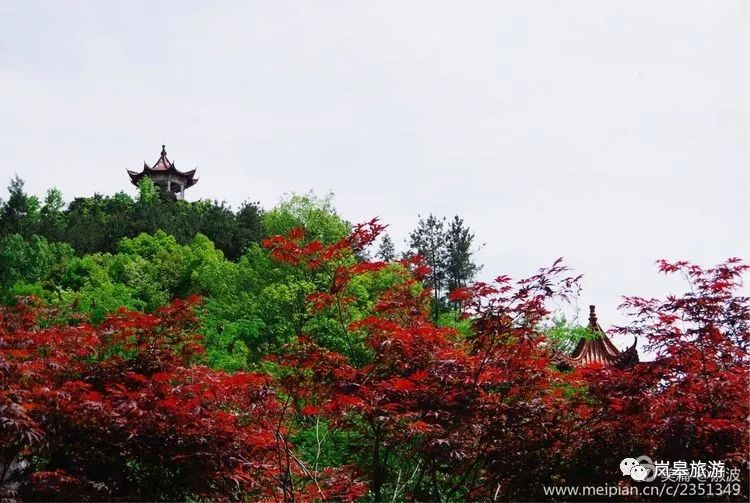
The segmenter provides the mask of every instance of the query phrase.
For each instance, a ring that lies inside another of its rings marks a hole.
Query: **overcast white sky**
[[[710,265],[732,255],[750,259],[748,195],[750,191],[750,1],[426,1],[102,2],[3,0],[0,4],[0,184],[18,172],[31,192],[42,195],[50,185],[60,187],[68,201],[76,196],[134,190],[124,172],[157,160],[162,142],[180,169],[198,168],[200,183],[188,192],[187,199],[218,198],[235,205],[248,198],[271,208],[285,192],[334,191],[337,209],[352,222],[380,216],[400,246],[419,214],[461,215],[486,245],[479,255],[485,280],[501,273],[521,277],[561,256],[585,277],[581,306],[596,302],[604,325],[623,322],[616,310],[621,294],[660,295],[670,286],[653,267],[655,258],[684,258]]]

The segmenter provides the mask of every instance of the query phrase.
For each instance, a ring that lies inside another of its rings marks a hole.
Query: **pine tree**
[[[433,318],[436,322],[440,313],[440,303],[445,285],[447,258],[445,217],[439,218],[430,214],[426,220],[420,217],[417,227],[410,235],[410,247],[413,253],[419,254],[431,269],[431,273],[426,279],[426,283],[433,291]]]
[[[393,262],[396,258],[396,253],[395,246],[393,242],[388,234],[384,234],[382,239],[377,253],[377,257],[381,260],[387,262]]]
[[[447,249],[446,272],[446,287],[450,291],[456,288],[465,287],[473,279],[481,267],[474,263],[472,255],[472,246],[475,236],[464,224],[463,219],[456,215],[451,222],[447,232],[446,245]]]
[[[65,237],[65,224],[63,212],[65,208],[65,204],[60,190],[56,188],[50,188],[47,193],[40,211],[39,234],[51,241],[63,241]]]
[[[0,233],[6,234],[17,233],[21,234],[27,237],[35,233],[38,219],[40,206],[38,198],[27,195],[24,189],[24,182],[17,174],[11,181],[8,187],[9,197],[8,201],[4,205],[0,214]]]

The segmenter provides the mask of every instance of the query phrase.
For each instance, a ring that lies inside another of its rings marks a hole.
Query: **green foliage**
[[[10,234],[0,238],[0,291],[7,288],[11,289],[17,284],[32,284],[37,283],[42,287],[52,290],[59,284],[63,273],[73,257],[73,250],[69,245],[62,243],[50,243],[44,237],[32,236],[26,239],[21,234]],[[12,294],[9,290],[1,293],[6,301],[12,300]]]
[[[52,188],[48,190],[43,205],[41,208],[38,233],[51,241],[60,241],[64,240],[65,234],[65,222],[63,212],[65,205],[62,197],[62,193],[56,188]]]
[[[472,332],[471,321],[470,319],[462,317],[460,311],[452,309],[441,313],[436,326],[455,329],[460,338],[465,338],[470,336]]]
[[[139,194],[138,201],[143,206],[152,205],[159,200],[159,190],[149,177],[143,177],[138,183],[138,190]]]
[[[207,282],[222,285],[211,290],[211,295],[206,297],[199,316],[201,320],[211,364],[231,369],[257,363],[263,356],[277,351],[285,344],[304,334],[316,339],[322,346],[342,352],[361,362],[369,359],[369,351],[364,345],[360,336],[347,330],[348,324],[361,318],[370,311],[380,293],[402,280],[404,269],[398,265],[362,276],[353,281],[346,293],[356,299],[345,311],[310,312],[305,298],[330,279],[324,271],[317,273],[298,267],[273,261],[265,249],[254,245],[238,263],[211,272],[217,276]]]
[[[64,243],[50,243],[42,237],[34,236],[26,240],[16,233],[0,239],[0,276],[4,300],[10,303],[19,292],[34,293],[56,304],[75,303],[83,311],[98,319],[122,306],[152,311],[176,297],[184,297],[193,293],[211,295],[214,288],[221,288],[220,272],[211,273],[226,264],[231,265],[205,236],[199,234],[189,245],[180,245],[173,236],[158,230],[154,235],[143,234],[134,238],[121,239],[116,254],[98,253],[75,258],[72,248]]]
[[[4,204],[0,212],[0,234],[4,235],[9,234],[18,233],[26,237],[33,235],[37,229],[39,219],[40,207],[39,200],[34,196],[28,196],[24,190],[24,182],[16,175],[11,181],[8,187],[9,197],[8,201]]]
[[[285,235],[295,228],[304,228],[307,236],[310,240],[319,240],[325,244],[331,244],[347,236],[351,229],[351,224],[347,222],[338,216],[332,202],[333,197],[330,193],[321,198],[311,192],[303,195],[293,194],[280,202],[276,207],[263,216],[263,224],[266,235]]]
[[[189,244],[199,233],[208,237],[229,259],[236,260],[253,243],[260,241],[263,237],[262,212],[257,203],[245,202],[236,213],[223,202],[212,201],[180,202],[144,178],[139,184],[136,200],[121,192],[111,196],[96,194],[92,197],[76,198],[66,208],[61,193],[56,189],[50,189],[42,206],[37,198],[25,194],[23,181],[16,176],[8,188],[11,198],[0,206],[0,235],[17,233],[27,238],[37,234],[51,241],[69,243],[78,255],[101,252],[114,253],[121,238],[132,238],[144,233],[152,234],[160,230],[175,237],[179,244]]]
[[[426,280],[426,285],[433,289],[433,321],[437,323],[441,318],[441,311],[447,309],[446,298],[452,290],[468,286],[482,267],[474,262],[474,253],[473,244],[475,236],[457,214],[449,224],[445,217],[439,218],[431,214],[425,219],[419,218],[417,226],[409,235],[410,255],[419,254],[431,270]],[[393,256],[393,247],[386,235],[381,244],[381,256]],[[453,307],[461,308],[460,304]]]
[[[104,196],[97,194],[92,197],[84,198],[77,198],[71,202],[66,211],[64,217],[66,222],[65,241],[69,242],[79,255],[100,252],[114,252],[116,245],[120,238],[133,235],[134,231],[133,225],[136,205],[130,196],[123,193],[118,193],[111,197]]]
[[[331,427],[328,421],[318,416],[310,419],[306,423],[300,426],[298,432],[292,437],[292,441],[298,450],[301,459],[309,465],[314,467],[323,466],[333,467],[343,465],[351,462],[353,458],[364,458],[370,453],[362,452],[363,436],[356,431],[349,431]]]
[[[432,316],[435,323],[439,319],[445,291],[448,259],[448,251],[446,247],[445,218],[438,218],[431,214],[425,219],[419,218],[417,228],[410,233],[409,242],[412,254],[420,255],[425,262],[430,268],[430,272],[424,282],[433,290],[433,297]]]
[[[446,284],[448,291],[467,286],[474,278],[481,267],[474,263],[473,258],[474,251],[472,248],[475,236],[464,223],[463,219],[456,215],[450,224],[446,232]]]
[[[555,350],[570,354],[581,339],[594,339],[601,336],[587,328],[587,327],[570,323],[563,315],[552,319],[550,324],[545,331],[545,336]]]

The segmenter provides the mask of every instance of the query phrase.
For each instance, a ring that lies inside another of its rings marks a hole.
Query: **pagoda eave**
[[[198,178],[194,176],[198,168],[185,172],[180,171],[176,168],[174,163],[167,158],[166,147],[162,145],[161,155],[154,165],[150,167],[145,161],[142,171],[138,172],[130,170],[127,171],[132,184],[137,186],[144,177],[148,178],[157,185],[171,193],[175,194],[179,199],[183,199],[185,189],[193,186],[198,182]]]
[[[173,167],[169,169],[165,170],[155,170],[151,168],[145,168],[140,173],[129,170],[126,171],[130,177],[132,182],[137,185],[141,178],[145,176],[151,176],[155,175],[160,176],[168,176],[176,180],[178,180],[184,183],[186,188],[194,185],[199,181],[195,176],[196,169],[186,172],[180,171]]]
[[[594,334],[594,338],[585,338],[580,340],[570,356],[556,351],[552,356],[552,361],[559,369],[569,369],[586,367],[592,365],[610,366],[617,368],[625,368],[640,362],[637,350],[637,337],[632,345],[623,351],[618,350],[598,323],[594,308],[594,306],[590,306],[589,331]]]

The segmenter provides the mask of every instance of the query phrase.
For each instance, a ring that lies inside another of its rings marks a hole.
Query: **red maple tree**
[[[748,348],[750,343],[750,299],[742,294],[742,276],[750,267],[737,259],[730,259],[723,263],[706,269],[684,261],[676,262],[658,261],[659,270],[666,274],[681,274],[690,287],[685,293],[669,295],[665,299],[626,297],[621,307],[634,319],[630,325],[615,329],[620,333],[641,338],[654,359],[624,370],[612,368],[590,368],[579,372],[594,402],[586,405],[589,417],[579,425],[581,434],[571,458],[598,468],[602,475],[617,479],[619,459],[644,455],[663,461],[725,461],[727,470],[740,470],[740,479],[734,482],[743,489],[740,498],[747,498],[750,432],[748,428],[750,377]]]
[[[542,319],[549,313],[545,305],[553,297],[570,295],[577,287],[577,281],[559,261],[530,278],[514,283],[507,277],[497,278],[493,285],[481,283],[454,293],[454,300],[461,300],[473,322],[473,336],[464,339],[455,330],[436,326],[429,319],[430,292],[415,286],[427,271],[418,258],[400,264],[408,273],[403,281],[385,292],[368,317],[349,324],[348,330],[364,338],[371,350],[371,360],[362,366],[352,363],[343,355],[323,348],[309,337],[301,337],[280,360],[287,372],[280,382],[285,394],[292,397],[301,422],[326,420],[330,428],[354,433],[353,454],[376,501],[393,497],[435,500],[462,498],[522,497],[540,489],[539,478],[549,477],[555,467],[555,440],[564,429],[558,425],[564,420],[566,377],[552,368],[540,328]],[[330,246],[303,244],[301,233],[265,242],[278,260],[320,268],[322,258],[356,254],[383,229],[375,222],[357,228],[352,238]],[[310,309],[329,309],[352,301],[346,294],[347,283],[355,276],[384,268],[382,263],[358,262],[335,267],[328,290],[309,295]]]
[[[153,315],[121,311],[96,328],[88,325],[39,327],[39,320],[50,313],[28,302],[0,311],[0,480],[5,491],[33,500],[138,500],[202,498],[266,497],[273,494],[277,485],[276,439],[275,432],[279,406],[266,375],[249,373],[225,374],[190,362],[202,351],[189,307],[191,302],[176,301]]]
[[[543,485],[623,483],[618,464],[623,458],[647,454],[656,459],[728,460],[735,468],[744,464],[747,453],[748,325],[748,299],[737,294],[746,266],[735,260],[707,270],[684,263],[659,262],[663,272],[684,271],[692,285],[691,293],[662,301],[627,298],[623,306],[635,319],[620,332],[644,337],[657,360],[626,369],[592,367],[566,374],[553,367],[542,329],[550,299],[573,295],[578,282],[559,261],[529,278],[514,283],[504,275],[491,284],[479,283],[452,293],[452,300],[461,302],[472,324],[472,335],[464,338],[452,329],[435,326],[429,319],[429,292],[415,287],[426,272],[418,257],[401,265],[408,273],[403,282],[386,291],[367,318],[349,324],[347,329],[365,339],[373,357],[362,366],[304,336],[290,347],[281,360],[287,372],[279,383],[294,405],[298,422],[325,420],[332,430],[353,434],[351,459],[358,465],[374,499],[401,498],[424,500],[492,498],[506,500],[544,499]],[[353,237],[329,247],[301,243],[302,233],[266,242],[278,260],[320,269],[328,258],[360,253],[380,229],[376,221],[357,229]],[[344,308],[351,298],[346,295],[346,285],[355,276],[384,268],[383,263],[336,264],[329,288],[310,295],[310,310]]]

